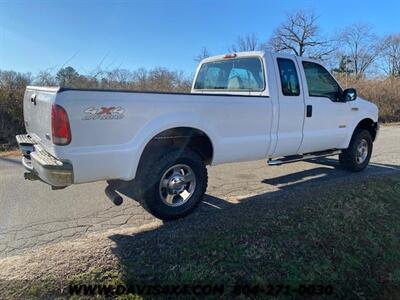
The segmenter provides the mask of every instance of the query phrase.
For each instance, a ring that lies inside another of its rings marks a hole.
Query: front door
[[[306,153],[339,148],[346,136],[349,124],[350,108],[349,103],[341,101],[342,90],[340,86],[330,73],[319,63],[298,57],[297,59],[302,79],[305,97],[306,113],[303,129],[303,140],[299,150],[300,153]]]

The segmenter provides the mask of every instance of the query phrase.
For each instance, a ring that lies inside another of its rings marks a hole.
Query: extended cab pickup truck
[[[27,86],[24,98],[24,117],[27,134],[16,137],[23,154],[23,164],[27,170],[25,178],[33,180],[39,179],[57,189],[76,184],[105,180],[109,183],[104,192],[117,205],[122,202],[121,192],[139,201],[150,213],[166,221],[187,215],[201,200],[207,188],[207,171],[206,166],[232,162],[265,159],[269,165],[274,165],[332,155],[339,155],[340,166],[353,172],[363,170],[369,162],[378,129],[378,110],[375,105],[358,97],[354,89],[343,90],[336,80],[319,62],[306,58],[267,52],[243,52],[205,58],[197,69],[191,93],[165,93]]]

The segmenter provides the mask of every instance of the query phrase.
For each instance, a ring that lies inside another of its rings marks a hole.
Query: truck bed
[[[51,155],[74,166],[74,183],[80,183],[99,180],[116,179],[130,180],[135,177],[137,165],[144,147],[155,136],[164,130],[180,127],[195,128],[205,133],[212,141],[214,150],[213,164],[236,161],[265,158],[269,147],[268,129],[272,120],[272,101],[269,97],[225,94],[152,92],[106,89],[81,89],[57,87],[37,87],[29,86],[25,92],[24,103],[24,116],[28,133]],[[54,104],[62,106],[68,115],[72,137],[70,144],[63,146],[54,145],[51,139],[51,108]]]

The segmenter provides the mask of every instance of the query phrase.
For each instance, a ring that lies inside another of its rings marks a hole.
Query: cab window
[[[278,58],[277,60],[279,71],[281,83],[282,94],[286,96],[299,96],[300,94],[300,90],[298,77],[296,68],[294,62],[290,59]]]
[[[257,57],[248,57],[244,58],[226,59],[219,61],[205,63],[202,65],[198,74],[195,84],[195,89],[214,90],[224,90],[247,91],[260,91],[264,90],[264,76],[261,59]]]
[[[302,62],[307,83],[309,94],[309,96],[314,97],[326,97],[334,101],[339,101],[342,91],[340,87],[336,81],[325,68],[320,65],[319,64],[305,61]]]

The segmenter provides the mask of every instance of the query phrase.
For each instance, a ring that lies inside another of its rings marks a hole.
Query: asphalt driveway
[[[103,193],[106,183],[102,182],[72,186],[63,190],[53,191],[46,185],[39,182],[30,182],[23,179],[23,168],[18,157],[0,157],[0,257],[8,256],[27,251],[31,248],[57,241],[76,238],[92,232],[97,232],[119,227],[136,227],[158,221],[144,210],[136,201],[125,197],[123,205],[115,207]],[[378,139],[374,146],[374,152],[370,166],[362,173],[352,174],[337,168],[337,161],[336,157],[313,162],[301,162],[275,167],[267,167],[265,161],[260,161],[230,164],[209,168],[209,185],[206,198],[196,213],[207,213],[212,214],[214,210],[224,209],[237,203],[239,199],[255,195],[267,195],[275,191],[288,192],[306,188],[314,184],[322,185],[328,182],[336,181],[337,183],[369,176],[378,176],[384,173],[393,172],[393,176],[400,176],[400,126],[382,126]]]

